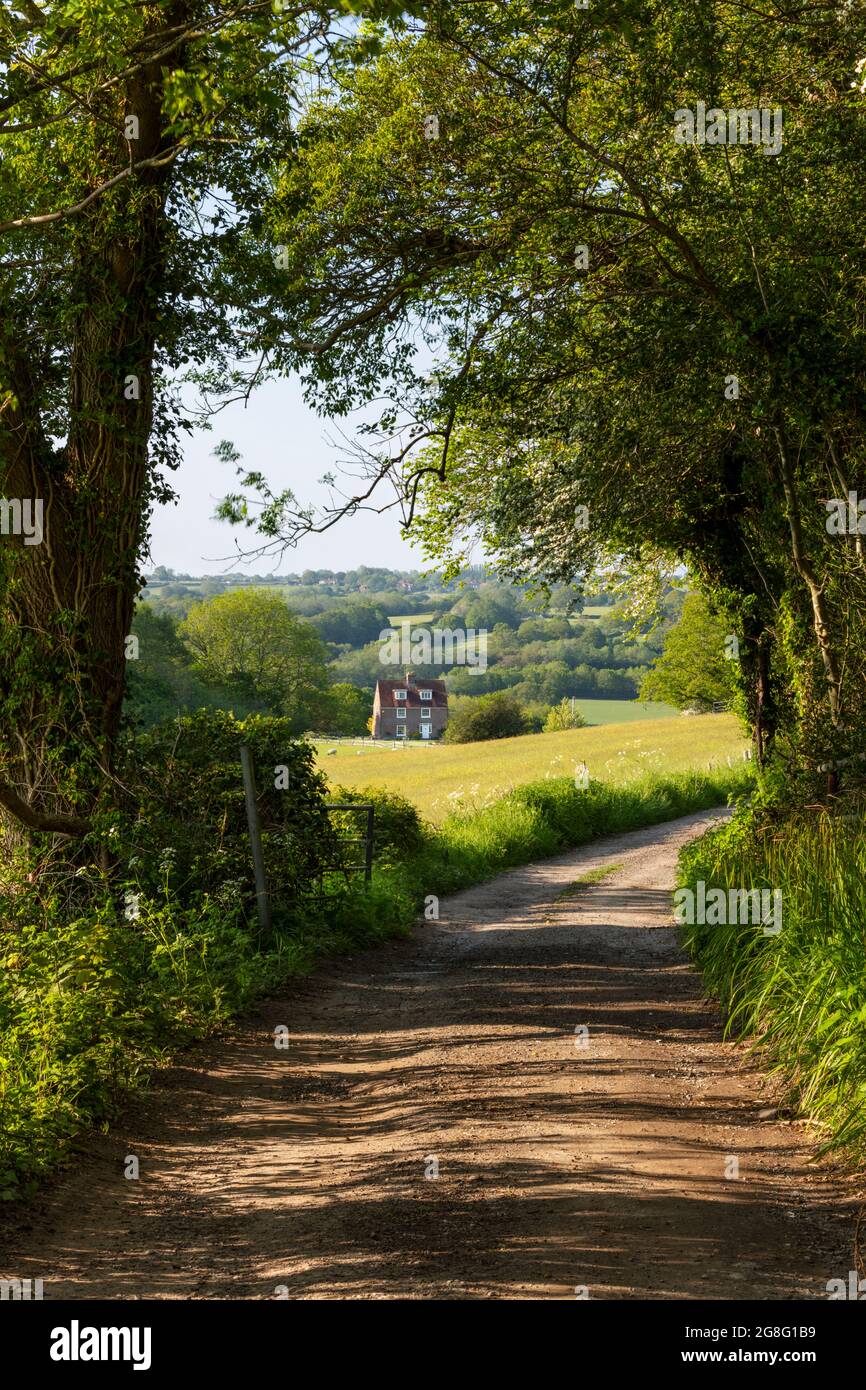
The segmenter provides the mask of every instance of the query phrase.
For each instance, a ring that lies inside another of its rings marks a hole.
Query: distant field
[[[647,702],[643,703],[633,700],[599,699],[592,698],[584,699],[578,698],[574,701],[576,706],[591,725],[616,724],[635,721],[652,720],[677,716],[679,712],[672,706],[662,702]]]
[[[318,745],[318,763],[331,783],[355,787],[373,784],[399,793],[417,805],[426,818],[438,822],[457,806],[476,807],[517,785],[547,777],[572,776],[577,763],[586,763],[592,778],[604,781],[625,781],[648,772],[675,772],[740,758],[745,744],[736,719],[729,714],[649,719],[639,732],[632,723],[608,724],[592,728],[466,745],[390,745],[338,745],[336,753],[327,754],[328,742]]]
[[[402,615],[394,615],[389,617],[389,621],[392,627],[398,627],[405,623],[413,626],[422,625],[430,622],[434,616],[432,610],[431,612]]]

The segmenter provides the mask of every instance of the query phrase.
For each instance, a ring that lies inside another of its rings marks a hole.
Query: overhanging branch
[[[89,821],[74,816],[45,814],[37,811],[21,798],[10,784],[0,781],[0,805],[18,820],[32,830],[80,837],[90,833],[94,827]]]

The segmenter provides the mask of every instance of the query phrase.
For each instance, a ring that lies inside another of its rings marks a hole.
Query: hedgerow
[[[152,731],[139,742],[137,760],[129,766],[130,792],[140,794],[134,811],[109,825],[110,864],[94,845],[94,863],[76,875],[75,887],[48,872],[35,884],[0,891],[0,1196],[10,1200],[33,1192],[40,1178],[64,1160],[76,1133],[114,1119],[126,1095],[186,1045],[225,1025],[264,992],[275,990],[326,954],[366,948],[411,929],[428,894],[441,896],[514,866],[602,836],[718,804],[745,781],[740,771],[652,778],[620,788],[592,783],[582,792],[565,778],[521,787],[476,813],[455,814],[436,830],[424,823],[409,802],[374,789],[333,789],[332,801],[373,801],[378,824],[377,856],[371,882],[339,872],[341,851],[330,820],[354,824],[355,812],[327,814],[323,779],[313,769],[311,748],[287,739],[279,721],[256,717],[242,722],[205,712]],[[241,738],[254,748],[268,870],[275,897],[274,931],[265,940],[258,928],[237,752]],[[273,769],[288,767],[291,791],[275,789]],[[128,915],[129,893],[135,896],[135,915]]]

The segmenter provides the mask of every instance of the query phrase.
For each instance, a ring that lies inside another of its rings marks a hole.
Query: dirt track
[[[224,1042],[198,1048],[159,1081],[112,1137],[90,1140],[79,1164],[0,1235],[0,1273],[45,1280],[45,1298],[574,1298],[584,1288],[591,1298],[826,1298],[825,1283],[850,1269],[855,1182],[825,1165],[808,1165],[813,1148],[804,1126],[761,1116],[772,1104],[741,1048],[722,1043],[719,1021],[677,946],[669,910],[677,849],[707,824],[709,816],[694,816],[610,840],[507,875],[443,902],[441,923],[421,926],[411,940],[331,966],[267,1004]],[[616,865],[618,870],[594,884],[571,888],[586,872]],[[288,1051],[276,1050],[271,1034],[282,1023],[291,1031]],[[142,1178],[124,1180],[123,1158],[138,1155]],[[739,1162],[739,1179],[725,1177],[732,1156]]]

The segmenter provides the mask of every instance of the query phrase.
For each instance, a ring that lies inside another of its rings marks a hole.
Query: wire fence
[[[423,747],[431,748],[440,746],[444,746],[441,739],[406,738],[398,739],[385,738],[339,737],[330,738],[318,735],[310,735],[310,740],[317,744],[326,754],[329,750],[325,745],[334,748],[344,746],[360,746],[386,750],[410,747],[414,748]]]

